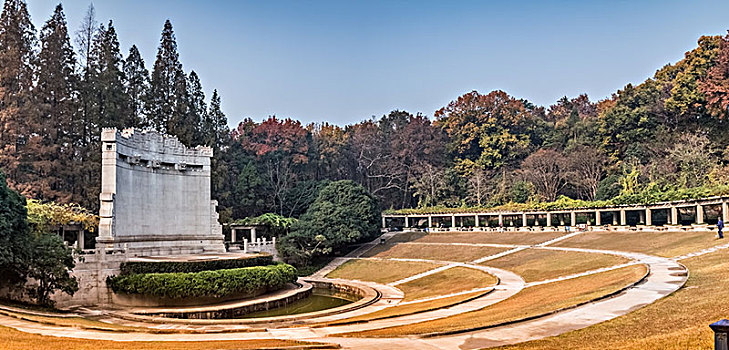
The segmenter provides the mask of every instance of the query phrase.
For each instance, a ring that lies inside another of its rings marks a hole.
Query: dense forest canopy
[[[208,100],[203,92],[203,78],[183,67],[171,21],[164,22],[155,61],[149,68],[134,45],[123,55],[112,20],[99,25],[91,6],[78,30],[70,30],[60,4],[39,32],[33,27],[24,0],[5,0],[0,20],[0,168],[7,174],[10,186],[30,198],[61,203],[78,203],[94,211],[98,206],[100,175],[99,131],[104,127],[133,127],[153,129],[174,135],[187,145],[205,144],[214,147],[212,195],[220,201],[221,219],[225,221],[274,212],[287,217],[300,217],[331,181],[350,180],[360,185],[376,198],[382,210],[434,206],[460,207],[549,202],[564,196],[578,200],[605,200],[617,197],[638,201],[656,193],[712,194],[712,189],[729,185],[729,137],[726,123],[729,115],[729,36],[705,36],[678,62],[661,67],[654,76],[637,85],[629,84],[602,101],[593,101],[586,95],[562,98],[546,108],[502,91],[467,92],[429,116],[399,110],[351,125],[339,126],[325,123],[305,125],[296,120],[271,116],[259,123],[247,117],[231,130],[216,90]]]

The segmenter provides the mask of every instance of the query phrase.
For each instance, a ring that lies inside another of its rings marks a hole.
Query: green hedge
[[[293,266],[286,264],[261,266],[191,273],[158,273],[111,276],[106,280],[108,285],[115,293],[138,294],[148,296],[171,298],[175,299],[197,297],[224,297],[235,294],[250,293],[263,288],[273,290],[282,288],[285,284],[296,280],[296,270]]]
[[[191,273],[205,271],[209,271],[269,265],[273,264],[273,259],[271,255],[258,255],[237,259],[224,259],[200,261],[195,261],[173,262],[169,261],[149,262],[125,262],[121,264],[121,274],[124,275],[154,273]]]

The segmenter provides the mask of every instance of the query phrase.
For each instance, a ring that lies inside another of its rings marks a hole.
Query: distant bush
[[[173,261],[143,262],[137,261],[125,262],[121,264],[121,274],[124,275],[154,273],[191,273],[205,271],[210,271],[269,265],[273,264],[273,259],[271,255],[258,255],[236,259],[224,259],[201,261],[185,261],[177,262]]]
[[[256,217],[249,217],[235,221],[234,224],[245,225],[262,225],[266,227],[273,236],[279,237],[287,233],[292,225],[298,220],[296,218],[286,217],[273,213],[266,213]]]
[[[236,294],[250,293],[263,289],[273,290],[282,288],[285,284],[296,281],[296,270],[293,266],[286,264],[261,266],[191,273],[155,273],[114,276],[107,277],[107,285],[116,293],[137,294],[141,295],[176,299],[202,297],[216,297],[220,298]]]

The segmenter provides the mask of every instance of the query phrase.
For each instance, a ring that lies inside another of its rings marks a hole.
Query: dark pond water
[[[273,309],[251,313],[238,317],[241,318],[247,318],[270,317],[299,314],[318,311],[333,308],[352,303],[352,301],[331,296],[314,293],[308,297],[285,306]]]

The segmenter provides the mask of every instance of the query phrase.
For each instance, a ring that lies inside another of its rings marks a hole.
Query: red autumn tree
[[[310,133],[302,127],[300,122],[288,118],[281,120],[273,116],[257,125],[249,121],[245,123],[241,122],[233,134],[234,139],[242,145],[245,150],[255,155],[271,191],[271,200],[279,209],[281,214],[283,211],[283,202],[285,194],[293,185],[297,179],[299,172],[310,160],[309,154],[311,139]]]
[[[706,98],[707,109],[711,115],[722,119],[729,116],[729,33],[720,41],[718,58],[715,65],[711,67],[705,79],[699,84],[699,88]]]

